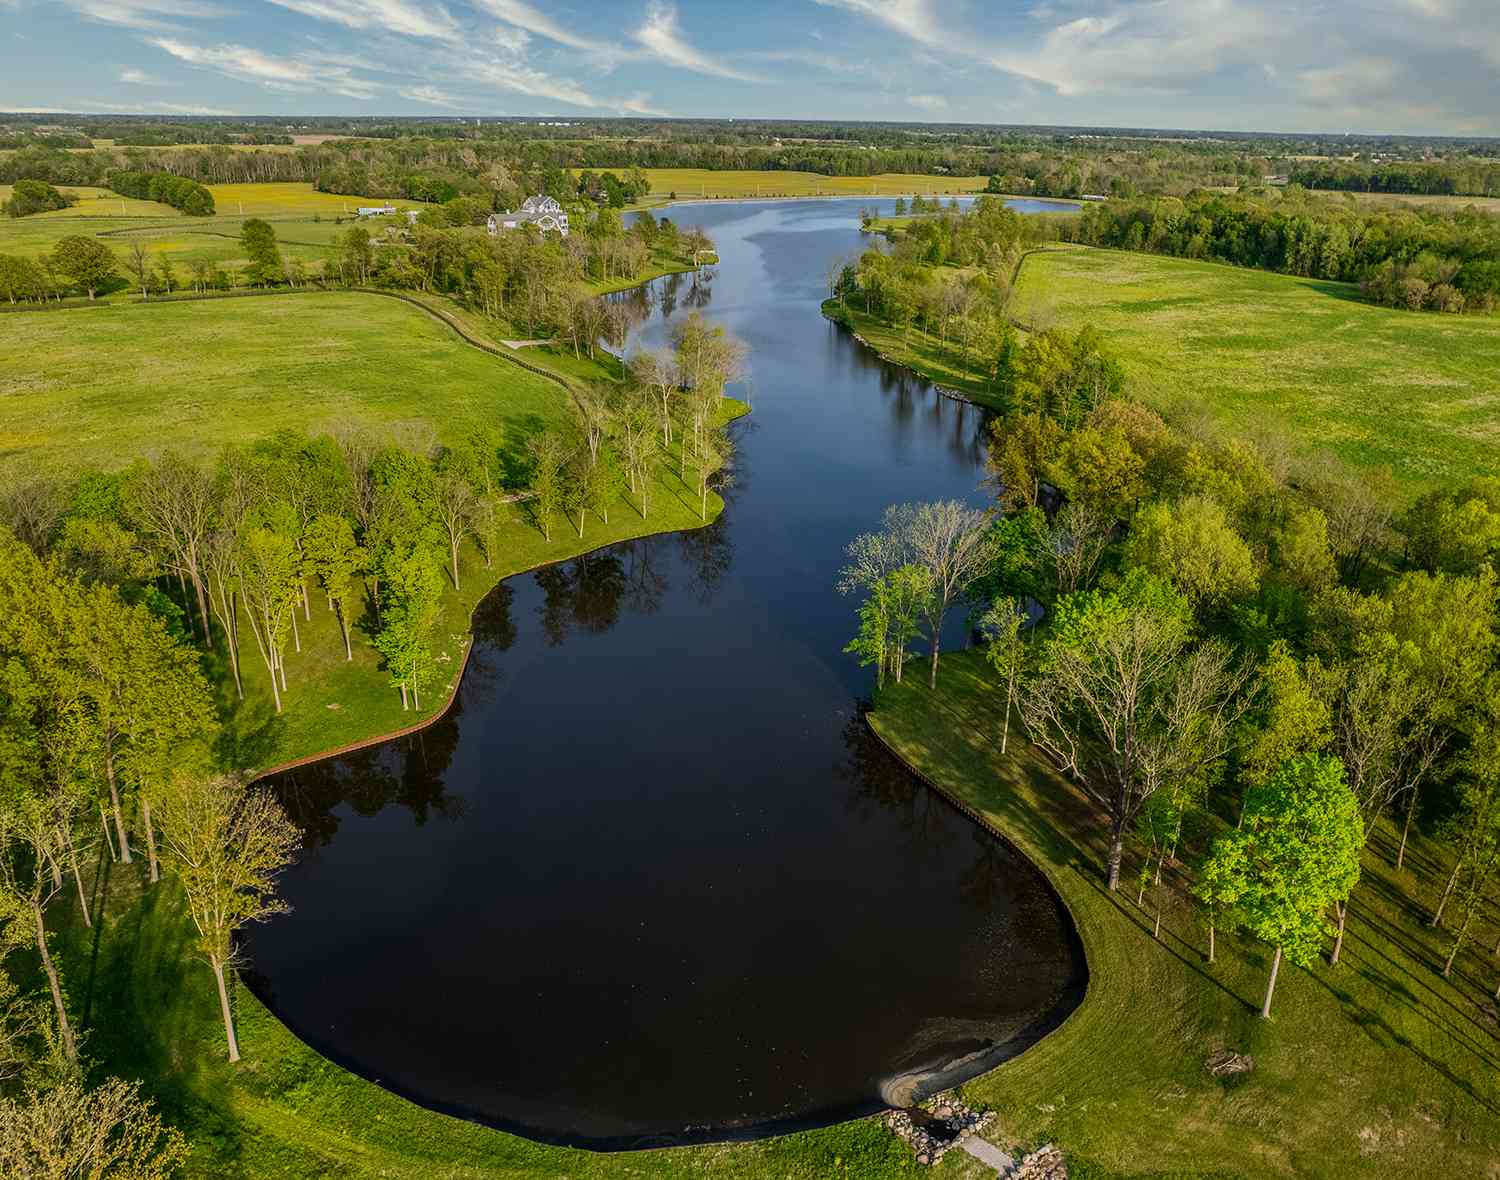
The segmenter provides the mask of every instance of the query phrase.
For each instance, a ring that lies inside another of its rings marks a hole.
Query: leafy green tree
[[[861,666],[876,665],[877,685],[883,687],[886,675],[890,674],[897,683],[901,682],[911,643],[919,632],[919,622],[932,591],[931,572],[917,564],[905,564],[881,575],[870,584],[868,595],[859,610],[860,628],[855,638],[844,650],[859,657]]]
[[[235,935],[249,923],[263,921],[287,908],[275,895],[275,878],[292,860],[301,835],[269,790],[251,788],[234,777],[205,778],[183,775],[162,799],[162,822],[165,839],[197,933],[197,948],[215,975],[230,1062],[238,1062],[240,1055],[228,994],[227,977],[240,960]]]
[[[1240,781],[1251,786],[1264,785],[1281,766],[1296,756],[1325,752],[1332,741],[1332,718],[1328,698],[1329,686],[1323,668],[1314,660],[1305,665],[1298,662],[1286,641],[1274,642],[1261,669],[1255,704],[1240,742]]]
[[[1203,875],[1212,883],[1208,892],[1221,903],[1231,905],[1245,927],[1275,950],[1261,1015],[1269,1019],[1277,977],[1283,956],[1302,966],[1312,966],[1329,931],[1326,916],[1331,905],[1346,901],[1359,877],[1363,834],[1358,808],[1344,781],[1342,764],[1334,757],[1308,755],[1290,759],[1264,784],[1247,789],[1241,827],[1217,839]]]
[[[387,558],[384,567],[384,579],[387,589],[380,630],[375,637],[375,646],[385,659],[394,686],[400,689],[404,708],[409,708],[420,709],[420,692],[433,664],[429,645],[432,631],[441,614],[442,596],[441,578],[428,554],[422,550],[414,548]]]
[[[68,208],[72,202],[68,197],[46,182],[33,179],[20,179],[15,182],[9,199],[0,206],[10,218],[18,218],[38,213]]]
[[[545,540],[550,541],[550,520],[563,506],[565,486],[565,471],[568,459],[568,449],[561,437],[554,432],[546,431],[528,438],[526,445],[530,466],[528,486],[537,520]]]
[[[1220,505],[1204,497],[1190,497],[1173,504],[1158,501],[1142,508],[1135,516],[1123,551],[1126,564],[1140,567],[1169,582],[1198,609],[1213,609],[1254,593],[1258,575],[1250,548],[1234,529]]]
[[[294,541],[282,532],[257,524],[245,529],[239,539],[237,561],[240,589],[257,647],[270,676],[276,713],[283,712],[282,694],[285,690],[284,650],[299,592],[299,559]]]
[[[269,286],[284,280],[284,271],[274,228],[263,219],[251,218],[242,223],[240,238],[241,246],[250,262],[245,272],[250,282],[263,286]]]
[[[355,541],[352,527],[348,519],[340,515],[325,513],[314,518],[303,538],[304,561],[308,570],[324,591],[329,607],[337,616],[346,649],[346,661],[352,660],[350,621],[356,598],[356,575],[365,563],[365,555]]]
[[[986,658],[1001,680],[1005,698],[1001,750],[1002,755],[1006,753],[1011,716],[1025,668],[1025,644],[1022,633],[1027,621],[1024,601],[1016,598],[1000,597],[995,600],[981,622],[989,636],[985,651]]]
[[[118,275],[117,261],[112,251],[98,238],[80,235],[71,235],[58,240],[50,256],[51,264],[58,273],[71,280],[75,286],[86,291],[90,300],[94,300],[97,293]]]
[[[1162,786],[1186,778],[1207,776],[1227,754],[1238,718],[1243,713],[1250,672],[1223,643],[1212,641],[1194,646],[1192,617],[1187,601],[1168,585],[1136,569],[1114,591],[1077,593],[1058,601],[1035,667],[1020,698],[1021,714],[1031,740],[1105,809],[1111,826],[1106,878],[1111,891],[1118,887],[1124,840],[1144,803]]]

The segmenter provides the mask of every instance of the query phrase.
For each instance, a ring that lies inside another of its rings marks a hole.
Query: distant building
[[[362,218],[375,216],[388,215],[396,213],[396,207],[392,205],[384,205],[380,206],[358,207],[356,211],[357,215]]]
[[[569,233],[569,219],[559,202],[542,194],[526,198],[518,211],[493,214],[487,219],[487,230],[492,236],[504,230],[512,230],[528,224],[533,225],[543,233],[556,232],[566,238]]]
[[[1102,202],[1108,199],[1105,195],[1099,194],[1084,194],[1079,198],[1083,201],[1096,202]]]

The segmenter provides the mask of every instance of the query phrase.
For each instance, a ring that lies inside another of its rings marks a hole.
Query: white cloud
[[[382,89],[377,83],[355,75],[347,65],[316,57],[277,57],[249,47],[231,44],[200,46],[164,37],[155,39],[152,43],[179,60],[198,67],[211,69],[234,78],[258,83],[271,89],[294,91],[324,91],[359,100],[372,99]]]
[[[170,27],[179,20],[214,18],[226,15],[226,10],[217,5],[199,0],[63,0],[68,6],[89,20],[141,29],[160,29]]]
[[[557,78],[528,65],[523,61],[476,53],[455,58],[449,63],[453,71],[470,80],[497,89],[584,107],[600,107],[600,103],[576,84],[566,79]]]
[[[921,43],[937,47],[941,45],[940,22],[931,0],[814,0],[821,6],[846,10],[867,17],[886,27]]]
[[[119,82],[135,85],[157,86],[165,84],[161,79],[140,69],[131,67],[122,69],[119,75]]]
[[[656,108],[651,102],[651,95],[647,93],[639,93],[613,103],[614,109],[624,114],[631,114],[646,117],[668,118],[673,117],[670,113]]]
[[[569,47],[595,52],[608,52],[615,48],[606,43],[588,38],[524,0],[473,0],[476,7],[487,12],[517,29]]]
[[[451,14],[440,4],[415,3],[410,0],[268,0],[273,4],[314,18],[339,24],[352,29],[377,28],[405,36],[445,40],[455,40],[459,34],[458,26]]]
[[[790,49],[786,50],[750,50],[741,55],[744,59],[761,62],[801,65],[834,73],[857,73],[871,70],[869,61],[853,61],[835,55],[811,50]]]
[[[423,85],[401,88],[398,92],[401,97],[429,105],[451,108],[456,108],[459,104],[452,96],[434,86]]]
[[[948,102],[942,95],[916,94],[908,97],[909,104],[933,113],[945,112],[948,108]]]
[[[700,51],[684,39],[678,26],[676,8],[659,0],[652,0],[643,23],[634,34],[636,40],[649,54],[668,65],[698,73],[727,79],[760,83],[763,79],[739,70],[725,62]]]

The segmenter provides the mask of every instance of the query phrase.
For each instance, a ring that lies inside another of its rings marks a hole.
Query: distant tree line
[[[1447,195],[1500,196],[1500,164],[1492,160],[1467,158],[1429,162],[1310,161],[1298,163],[1288,171],[1288,182],[1310,189],[1413,195]]]
[[[1088,204],[1077,218],[1057,222],[1062,237],[1088,244],[1191,258],[1201,258],[1315,278],[1364,283],[1368,296],[1387,305],[1451,311],[1494,309],[1500,297],[1500,219],[1478,211],[1361,208],[1329,200],[1299,199],[1293,194],[1275,201],[1240,195],[1198,194],[1188,197]]]

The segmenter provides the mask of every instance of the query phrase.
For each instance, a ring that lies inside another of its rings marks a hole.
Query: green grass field
[[[704,169],[644,169],[654,196],[675,192],[679,200],[714,198],[835,196],[854,197],[858,196],[967,193],[981,191],[988,182],[988,177],[949,177],[914,174],[884,174],[866,177],[834,177],[795,171],[719,171]]]
[[[1500,472],[1500,316],[1441,316],[1382,308],[1358,301],[1354,287],[1210,263],[1072,246],[1032,254],[1024,262],[1010,308],[1024,322],[1075,328],[1089,323],[1100,329],[1127,368],[1134,393],[1171,415],[1201,416],[1239,433],[1267,427],[1281,429],[1302,448],[1329,448],[1352,463],[1389,466],[1409,487]]]
[[[878,733],[923,773],[980,811],[1045,871],[1074,915],[1092,972],[1087,998],[1062,1027],[1025,1054],[963,1088],[970,1101],[1000,1112],[993,1138],[1002,1143],[1054,1141],[1067,1152],[1074,1177],[1270,1178],[1304,1176],[1333,1180],[1403,1176],[1460,1176],[1493,1180],[1500,1171],[1500,1010],[1492,999],[1500,964],[1491,954],[1497,930],[1487,922],[1448,982],[1439,975],[1447,939],[1424,924],[1447,867],[1437,846],[1421,840],[1403,872],[1391,870],[1392,832],[1378,832],[1350,906],[1348,941],[1339,967],[1282,968],[1271,1022],[1257,1016],[1270,956],[1262,945],[1220,934],[1216,964],[1205,962],[1206,928],[1174,872],[1162,888],[1163,938],[1152,937],[1156,897],[1137,908],[1133,886],[1112,897],[1102,887],[1107,821],[1076,789],[1053,774],[1012,730],[1008,757],[999,754],[998,690],[981,652],[945,655],[935,694],[918,675],[879,693],[872,721]],[[1225,1048],[1254,1057],[1254,1072],[1228,1081],[1215,1079],[1205,1066],[1211,1053]],[[1223,820],[1205,816],[1189,834],[1188,859],[1198,854]]]
[[[351,418],[381,429],[416,419],[432,424],[443,438],[457,438],[484,422],[518,427],[559,414],[563,392],[543,379],[461,344],[449,328],[398,300],[355,293],[313,293],[8,315],[0,339],[0,473],[60,464],[116,467],[169,446],[196,457],[285,428],[318,430]]]

